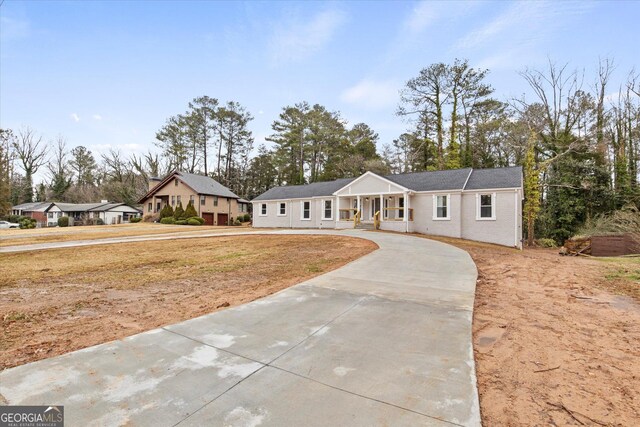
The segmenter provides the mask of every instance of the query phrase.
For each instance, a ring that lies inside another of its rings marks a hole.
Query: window
[[[190,195],[190,202],[193,206],[195,198],[195,196],[194,195]]]
[[[302,207],[301,212],[302,216],[301,217],[302,220],[310,220],[311,215],[310,214],[310,201],[304,201],[300,203]]]
[[[267,214],[267,205],[266,203],[262,203],[260,209],[260,215],[262,216],[266,216]]]
[[[490,194],[477,194],[477,211],[476,220],[495,220],[495,202],[496,196],[495,192]]]
[[[181,197],[179,194],[177,197],[177,203],[180,204],[181,204]]]
[[[153,206],[152,202],[149,202],[148,205],[148,212],[151,213],[153,208]]]
[[[200,205],[205,205],[206,203],[206,197],[205,195],[201,195],[200,200]]]
[[[175,180],[174,178],[174,186],[178,186],[179,179],[178,181],[177,177]]]
[[[398,207],[400,208],[398,211],[398,218],[404,218],[404,197],[400,197],[398,200]]]
[[[48,218],[53,218],[53,212],[49,212],[48,214]]]
[[[214,207],[218,206],[218,197],[216,196],[214,196],[214,200],[213,203]]]
[[[433,195],[434,206],[433,219],[436,220],[450,220],[450,195]]]
[[[286,205],[288,205],[284,202],[280,202],[278,205],[278,216],[286,216]]]
[[[171,205],[174,206],[175,206],[175,196],[172,196],[171,201]]]
[[[332,207],[332,200],[324,200],[323,205],[323,219],[326,220],[331,220],[332,218],[332,214],[333,210]]]

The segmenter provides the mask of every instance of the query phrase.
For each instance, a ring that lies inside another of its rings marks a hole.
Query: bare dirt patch
[[[523,251],[456,239],[429,237],[461,248],[469,252],[477,265],[479,273],[476,294],[473,329],[475,355],[483,425],[492,426],[549,425],[631,426],[640,424],[640,291],[640,259],[601,259],[576,257],[561,257],[553,249],[527,249]]]
[[[309,278],[327,272],[376,249],[377,245],[367,240],[339,236],[246,235],[164,241],[154,241],[41,251],[28,253],[3,254],[0,258],[0,370],[131,335],[143,331],[195,317],[227,307],[242,304],[273,293]]]

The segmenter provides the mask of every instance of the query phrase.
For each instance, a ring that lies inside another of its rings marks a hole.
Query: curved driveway
[[[375,241],[381,248],[343,267],[254,302],[65,355],[13,368],[0,373],[0,393],[9,404],[64,404],[67,425],[360,426],[480,425],[471,336],[472,312],[477,271],[468,253],[446,244],[406,235],[352,231],[281,231],[275,233],[327,233],[362,237]]]

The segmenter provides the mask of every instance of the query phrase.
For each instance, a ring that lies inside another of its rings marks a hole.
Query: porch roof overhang
[[[334,196],[349,196],[368,195],[413,193],[413,191],[386,178],[369,171],[347,184],[333,193]]]

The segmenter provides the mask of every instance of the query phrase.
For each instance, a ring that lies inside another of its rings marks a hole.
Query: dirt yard
[[[120,244],[9,254],[0,256],[0,369],[6,368],[53,356],[198,316],[265,296],[304,280],[336,268],[378,248],[374,243],[362,239],[334,236],[245,235],[238,236]]]
[[[211,232],[220,232],[237,231],[241,228],[245,231],[251,231],[250,227],[204,226],[189,226],[143,223],[114,225],[102,226],[93,226],[57,227],[21,230],[21,229],[0,230],[0,247],[26,245],[30,244],[112,238],[148,235],[183,233],[187,234],[207,231]]]
[[[479,271],[473,328],[475,353],[483,426],[511,426],[534,425],[639,426],[640,419],[640,258],[604,259],[559,256],[553,249],[527,249],[523,251],[455,239],[435,238],[467,250],[476,262]]]

